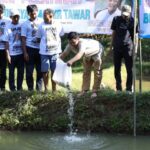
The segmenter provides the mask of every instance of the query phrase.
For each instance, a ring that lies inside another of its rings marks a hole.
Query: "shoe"
[[[127,91],[126,90],[127,94],[132,95],[134,93],[132,91],[128,90]]]
[[[84,91],[83,91],[77,94],[77,96],[78,98],[83,96],[83,94],[84,96],[86,92]]]
[[[107,86],[103,83],[101,83],[100,88],[101,89],[105,89],[106,87]]]
[[[91,98],[93,98],[97,97],[97,93],[95,92],[93,92],[91,96]]]

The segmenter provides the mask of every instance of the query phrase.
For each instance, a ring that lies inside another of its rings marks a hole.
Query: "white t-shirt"
[[[41,39],[40,44],[40,54],[45,55],[49,55],[58,54],[62,52],[61,47],[61,40],[60,36],[64,35],[64,32],[62,27],[60,23],[53,21],[52,24],[47,24],[43,22],[39,27],[37,34],[37,38],[40,38]]]
[[[20,23],[15,25],[15,24],[10,23],[6,28],[5,31],[4,37],[4,41],[9,42],[9,52],[10,56],[14,56],[19,55],[23,53],[21,39],[21,25]]]
[[[80,38],[79,41],[78,47],[76,48],[74,47],[70,44],[67,45],[65,49],[66,52],[67,50],[67,53],[71,51],[75,53],[76,54],[81,51],[84,53],[85,57],[90,57],[98,53],[102,53],[103,49],[103,47],[98,41],[91,39],[84,39]]]
[[[108,31],[109,29],[111,33],[111,31],[110,26],[111,28],[112,21],[115,16],[120,16],[121,15],[121,11],[117,8],[115,12],[111,14],[108,12],[108,9],[103,10],[97,13],[99,14],[96,15],[96,19],[99,23],[98,26],[107,28]]]
[[[5,45],[3,41],[4,41],[4,34],[6,26],[10,23],[10,20],[3,18],[4,19],[0,19],[0,50],[4,50],[5,49]]]
[[[21,32],[21,36],[27,37],[26,38],[26,46],[28,46],[34,48],[39,48],[39,43],[36,42],[36,36],[39,24],[43,21],[42,20],[38,18],[37,17],[34,21],[30,21],[30,20],[25,21],[22,25]]]

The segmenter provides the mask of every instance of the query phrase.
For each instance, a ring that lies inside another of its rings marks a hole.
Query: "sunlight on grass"
[[[106,87],[110,87],[110,88],[115,90],[115,83],[114,72],[114,68],[113,66],[108,68],[107,68],[103,70],[103,74],[102,83],[105,84]],[[83,72],[81,66],[80,68],[74,69],[72,79],[72,89],[75,91],[79,91],[81,90],[82,82],[82,74]],[[149,78],[145,80],[143,78],[142,85],[142,90],[145,91],[150,91],[150,80]],[[123,90],[125,90],[126,80],[126,70],[124,65],[122,65],[122,72],[121,70],[122,78],[122,82]],[[24,77],[23,85],[23,89],[26,90],[27,90],[27,87],[26,82]],[[136,83],[136,90],[139,91],[139,81],[137,78]],[[93,81],[93,77],[94,75],[92,70],[91,86],[91,90],[92,89]],[[60,90],[64,90],[66,89],[59,86],[57,86],[57,89]],[[9,90],[8,84],[8,80],[7,79],[6,85],[6,89]],[[51,92],[51,82],[48,83],[50,83],[49,85],[49,89]],[[34,75],[35,77],[35,73],[34,71]],[[7,71],[8,73],[8,70]],[[78,71],[79,70],[81,71]]]

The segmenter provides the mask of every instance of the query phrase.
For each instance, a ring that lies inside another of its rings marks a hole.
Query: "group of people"
[[[81,38],[77,32],[71,32],[67,34],[68,43],[64,51],[62,53],[61,46],[61,38],[64,34],[63,27],[57,22],[53,19],[54,13],[52,9],[45,9],[43,13],[43,20],[41,20],[37,17],[38,9],[36,5],[27,5],[27,12],[29,19],[22,23],[19,22],[19,17],[20,15],[18,10],[14,9],[10,10],[10,16],[11,20],[7,20],[3,18],[3,14],[5,7],[3,4],[0,4],[0,90],[5,90],[6,74],[6,65],[8,60],[9,74],[9,87],[11,91],[20,90],[22,89],[22,85],[24,74],[24,63],[26,70],[26,80],[29,91],[34,89],[34,83],[33,74],[34,66],[36,69],[36,89],[41,91],[43,82],[45,91],[49,90],[48,89],[49,75],[49,70],[51,71],[51,75],[52,91],[56,91],[56,83],[52,79],[52,77],[56,67],[56,62],[58,57],[64,60],[65,57],[72,52],[76,55],[65,63],[69,66],[71,66],[77,61],[83,57],[83,79],[81,93],[80,91],[79,96],[83,95],[90,90],[91,69],[94,68],[94,82],[91,97],[96,97],[101,84],[102,76],[102,67],[101,69],[103,47],[100,42],[92,39]],[[126,91],[132,91],[132,59],[133,41],[134,21],[131,15],[131,7],[127,5],[124,5],[121,10],[121,15],[114,17],[112,23],[111,27],[112,31],[112,38],[111,51],[113,48],[114,56],[114,61],[116,85],[116,89],[120,91],[122,90],[121,79],[121,62],[123,57],[125,60],[125,65],[127,70],[127,74]],[[15,67],[17,70],[17,85],[15,85],[14,74]]]
[[[26,7],[27,13],[29,17],[25,22],[20,23],[19,19],[20,15],[19,10],[15,9],[10,10],[10,20],[4,19],[3,14],[5,7],[3,4],[0,4],[0,28],[1,32],[0,39],[0,89],[5,91],[6,73],[6,65],[8,60],[9,74],[9,87],[11,91],[22,90],[22,85],[24,74],[24,64],[26,69],[26,81],[28,90],[34,90],[34,79],[33,75],[34,67],[36,70],[36,90],[41,91],[43,83],[44,81],[45,92],[48,87],[49,76],[48,74],[50,68],[51,72],[51,76],[52,76],[56,66],[56,61],[59,56],[61,52],[61,41],[60,36],[64,34],[62,26],[57,22],[53,20],[54,13],[52,9],[45,9],[43,13],[43,20],[37,17],[38,13],[38,9],[36,5],[29,5]],[[15,81],[14,72],[15,68],[17,68],[17,83],[15,86]],[[52,91],[56,91],[56,83],[52,81]]]

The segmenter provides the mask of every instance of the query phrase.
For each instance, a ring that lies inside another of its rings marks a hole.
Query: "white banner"
[[[150,38],[150,0],[141,0],[139,1],[140,15],[139,13],[140,19],[140,37],[145,38]]]
[[[120,7],[121,9],[121,2],[124,3],[124,0],[73,0],[0,0],[0,4],[1,3],[5,4],[6,8],[5,13],[4,12],[5,17],[9,17],[9,15],[10,9],[14,8],[18,8],[20,12],[20,18],[22,22],[28,18],[26,11],[26,6],[30,4],[35,4],[38,6],[39,12],[38,16],[41,18],[43,17],[43,10],[47,8],[50,8],[54,10],[55,14],[55,19],[61,22],[63,26],[66,33],[72,31],[76,31],[80,33],[104,34],[111,34],[111,32],[110,28],[113,17],[121,14]]]

